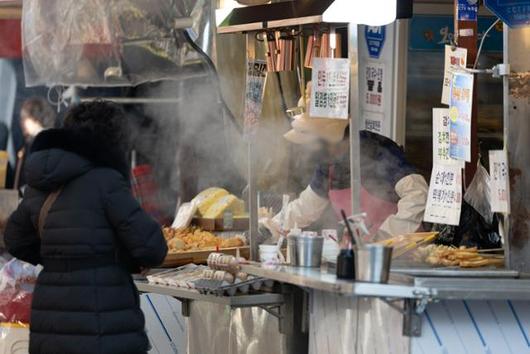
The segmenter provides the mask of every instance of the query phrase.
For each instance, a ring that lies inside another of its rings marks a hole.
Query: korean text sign
[[[450,156],[455,159],[463,160],[471,162],[471,122],[472,110],[473,88],[473,74],[457,72],[453,74],[453,79],[451,89],[450,107],[449,114],[451,120],[450,127]]]
[[[244,132],[246,137],[255,135],[258,127],[259,119],[261,115],[264,92],[267,73],[266,70],[266,62],[262,60],[252,60],[247,62],[246,89],[244,107]]]
[[[506,150],[491,150],[489,153],[490,179],[490,193],[491,207],[493,212],[510,213],[510,201],[509,178],[509,170]]]
[[[451,158],[449,153],[450,147],[450,124],[449,109],[445,108],[433,108],[433,164],[441,164],[459,166],[464,167],[464,162],[462,161]]]
[[[462,170],[459,166],[441,165],[434,165],[431,177],[427,204],[424,216],[424,220],[428,222],[452,225],[458,225],[460,218],[462,198]]]
[[[313,58],[312,85],[310,115],[311,117],[339,119],[348,119],[349,99],[350,73],[350,63],[349,59]]]

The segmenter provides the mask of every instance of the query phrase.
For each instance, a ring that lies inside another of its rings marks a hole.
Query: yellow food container
[[[7,151],[0,151],[0,189],[4,189],[6,185],[7,170],[8,162],[8,155]]]

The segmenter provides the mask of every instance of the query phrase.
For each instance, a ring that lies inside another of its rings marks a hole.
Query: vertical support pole
[[[458,4],[459,0],[454,0],[455,26],[455,34],[456,41],[459,47],[467,49],[467,66],[472,68],[477,57],[478,45],[477,46],[478,30],[478,21],[469,21],[459,20],[458,11]],[[479,152],[478,149],[478,109],[477,76],[474,75],[473,95],[472,104],[471,131],[471,162],[465,164],[465,186],[467,187],[475,174]]]
[[[409,30],[409,20],[405,19],[397,19],[394,24],[394,50],[392,90],[392,97],[393,101],[392,108],[392,138],[398,145],[405,146],[406,136],[407,79],[408,46]]]
[[[248,144],[247,154],[248,162],[248,168],[247,173],[249,213],[249,227],[250,253],[250,258],[254,261],[258,260],[258,242],[257,244],[258,236],[258,201],[256,168],[256,149],[254,139],[256,137],[249,136],[247,144]],[[256,45],[253,33],[246,33],[246,43],[247,61],[250,60],[255,59],[256,53]]]
[[[349,128],[350,134],[350,173],[351,177],[350,181],[352,194],[351,196],[352,212],[355,214],[360,212],[360,192],[361,188],[360,157],[360,139],[359,132],[361,124],[361,114],[359,92],[359,68],[358,31],[358,24],[348,24],[348,57],[350,60],[350,120]]]
[[[509,152],[509,117],[510,113],[509,80],[509,75],[504,75],[503,78],[503,145],[505,150]],[[499,227],[503,228],[505,256],[505,267],[508,269],[512,269],[510,235],[510,216],[505,214],[503,217],[503,222]],[[509,63],[509,29],[507,25],[503,23],[503,63],[507,66]]]
[[[529,147],[530,135],[530,93],[528,89],[530,66],[528,54],[530,50],[530,27],[506,29],[507,35],[505,44],[511,72],[508,85],[508,101],[504,102],[509,121],[505,123],[508,130],[508,136],[506,144],[508,149],[510,174],[510,225],[507,244],[505,249],[509,256],[509,269],[526,273],[530,272],[530,240],[529,236],[530,224],[530,151]]]

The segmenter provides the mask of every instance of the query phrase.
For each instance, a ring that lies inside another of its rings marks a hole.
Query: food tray
[[[221,296],[233,296],[239,292],[246,294],[250,291],[260,291],[263,287],[268,288],[272,288],[274,281],[259,277],[233,283],[235,284],[222,285],[227,283],[225,282],[217,280],[201,279],[194,282],[196,291],[197,289],[201,294]]]
[[[218,250],[214,248],[203,250],[185,252],[173,253],[168,253],[162,267],[176,267],[184,265],[191,263],[198,264],[206,264],[209,255],[213,252],[220,252],[229,255],[237,256],[238,249],[240,257],[249,258],[250,254],[250,246],[244,246],[242,247],[226,248]]]

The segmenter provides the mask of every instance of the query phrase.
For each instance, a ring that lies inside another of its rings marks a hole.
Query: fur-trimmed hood
[[[25,167],[25,175],[28,185],[39,190],[53,190],[94,168],[102,167],[115,169],[126,178],[129,179],[129,168],[123,151],[116,147],[91,134],[64,129],[50,129],[42,132],[34,139]]]

